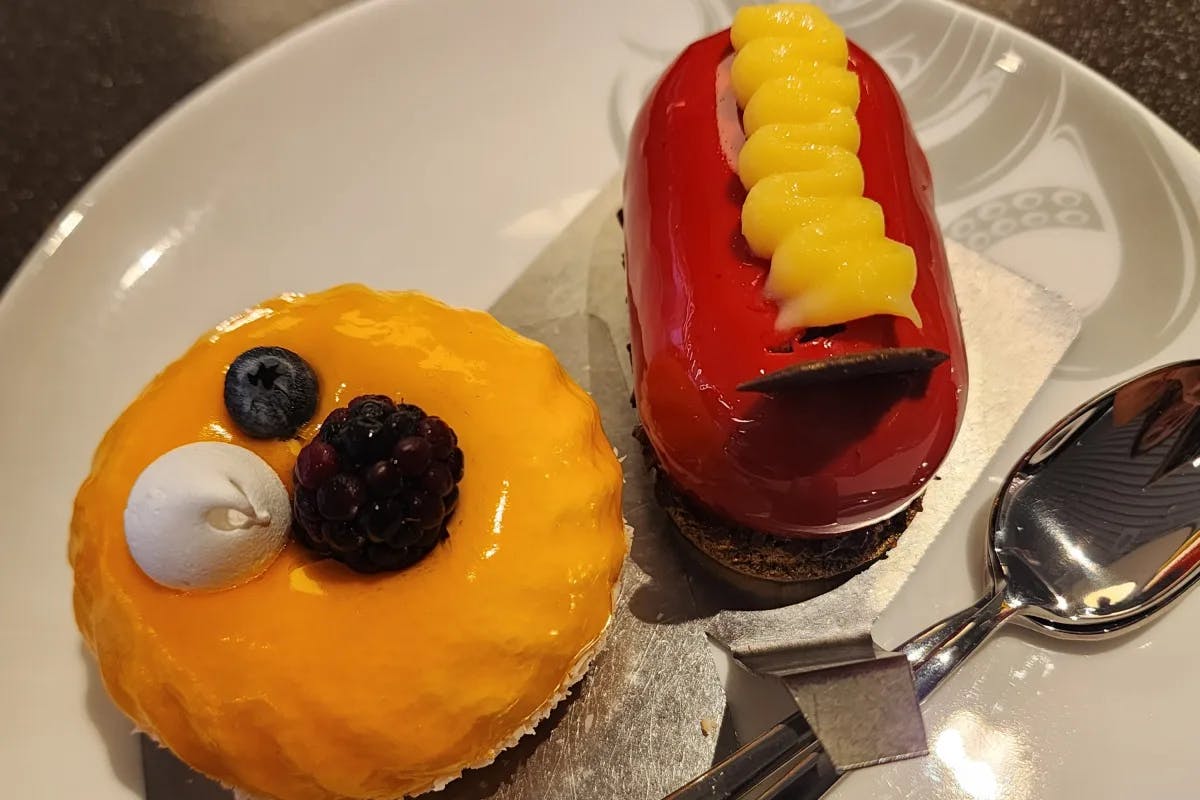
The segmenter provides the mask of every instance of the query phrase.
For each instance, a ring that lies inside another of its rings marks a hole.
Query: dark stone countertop
[[[191,0],[4,0],[0,5],[0,285],[6,283],[47,225],[96,172],[139,132],[183,96],[227,66],[282,33],[346,1],[342,0]],[[1113,80],[1195,144],[1200,146],[1200,94],[1193,86],[1200,78],[1200,0],[967,0],[969,4],[1031,32]]]

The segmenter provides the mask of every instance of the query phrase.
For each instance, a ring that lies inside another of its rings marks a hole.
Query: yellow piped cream
[[[776,326],[782,329],[837,324],[876,314],[900,315],[918,325],[922,323],[910,296],[916,281],[916,259],[910,247],[885,237],[882,208],[864,196],[864,174],[857,152],[862,138],[855,114],[860,98],[858,76],[847,69],[848,45],[843,31],[817,7],[803,3],[744,7],[737,12],[730,33],[735,52],[730,78],[742,115],[747,139],[738,157],[738,174],[748,193],[743,207],[742,230],[753,253],[772,262],[765,290],[781,307]]]

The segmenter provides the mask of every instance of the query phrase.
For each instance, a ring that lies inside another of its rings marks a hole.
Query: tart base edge
[[[648,464],[653,473],[656,498],[681,536],[702,554],[726,569],[743,576],[775,583],[797,583],[830,579],[844,576],[883,557],[890,551],[921,509],[921,497],[891,517],[875,524],[834,536],[811,539],[778,537],[743,526],[732,526],[683,494],[660,467],[639,425],[634,434],[642,442]]]

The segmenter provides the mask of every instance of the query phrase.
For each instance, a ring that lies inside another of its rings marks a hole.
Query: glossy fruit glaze
[[[862,133],[859,155],[865,174],[864,195],[883,206],[888,237],[913,248],[919,269],[913,299],[924,323],[920,330],[907,320],[879,315],[852,321],[837,335],[802,341],[803,331],[776,331],[777,308],[763,293],[768,263],[750,253],[739,227],[745,192],[727,153],[729,137],[717,107],[728,108],[729,32],[723,31],[689,46],[668,69],[641,110],[632,132],[625,182],[624,210],[636,401],[647,434],[667,474],[687,494],[731,522],[781,536],[819,536],[851,530],[889,516],[909,504],[935,472],[952,444],[964,407],[967,376],[964,349],[944,248],[934,214],[930,173],[896,91],[878,64],[851,42],[848,68],[860,78],[861,100],[856,114]],[[800,362],[884,347],[932,347],[951,355],[926,378],[892,377],[836,384],[791,395],[768,396],[736,391],[742,381]]]
[[[565,374],[548,348],[514,334],[481,312],[457,310],[415,293],[379,293],[350,285],[307,296],[287,296],[265,303],[214,329],[156,378],[116,421],[97,451],[91,472],[78,493],[70,540],[76,618],[113,699],[136,723],[197,769],[258,797],[291,800],[398,797],[418,793],[470,766],[485,763],[559,698],[606,628],[626,547],[621,510],[621,472],[591,399]],[[365,576],[290,543],[262,576],[238,588],[208,594],[173,591],[147,578],[131,559],[123,534],[122,511],[134,478],[156,457],[181,444],[201,440],[229,441],[265,458],[290,490],[296,453],[329,411],[359,394],[385,392],[442,416],[458,433],[467,458],[460,500],[446,540],[421,562],[402,572]],[[223,372],[240,352],[267,343],[292,349],[311,363],[321,383],[317,414],[292,441],[254,441],[237,432],[222,404]]]

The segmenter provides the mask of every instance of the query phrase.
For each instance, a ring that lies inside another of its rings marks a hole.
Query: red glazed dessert
[[[747,174],[744,113],[738,110],[748,72],[764,70],[775,88],[800,85],[800,109],[777,112],[799,120],[813,104],[814,92],[839,93],[833,70],[778,77],[786,65],[738,64],[728,30],[690,45],[667,70],[646,102],[633,128],[625,182],[624,217],[636,400],[648,444],[658,464],[660,497],[683,533],[708,554],[736,570],[779,581],[825,577],[857,567],[889,550],[910,519],[925,485],[943,462],[963,415],[967,377],[964,349],[945,251],[934,214],[931,175],[897,93],[878,63],[851,43],[843,64],[857,78],[862,194],[851,201],[882,210],[886,237],[878,248],[842,243],[838,254],[883,251],[912,260],[914,276],[904,285],[903,267],[862,268],[849,256],[805,266],[807,284],[794,294],[769,290],[777,275],[795,274],[794,264],[780,261],[790,244],[779,236],[773,262],[755,253],[746,186],[768,179]],[[785,126],[787,136],[809,136],[798,162],[785,147],[766,158],[779,160],[783,179],[812,186],[825,217],[800,219],[791,249],[807,260],[826,229],[858,225],[838,221],[841,188],[835,173],[813,177],[808,153],[830,151],[824,140],[838,116],[818,109],[804,125]],[[798,59],[781,34],[800,29],[803,47],[828,20],[796,28],[795,13],[820,14],[808,6],[757,7],[756,17],[733,25],[770,38],[766,61]],[[849,277],[829,289],[826,263],[837,263]],[[799,304],[807,326],[782,312]],[[757,114],[762,107],[752,95],[747,109]]]

